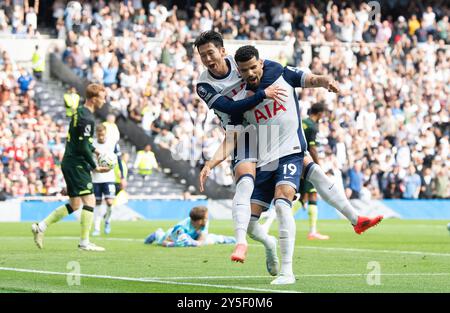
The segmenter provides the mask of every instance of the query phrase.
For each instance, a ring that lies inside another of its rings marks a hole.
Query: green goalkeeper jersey
[[[94,148],[92,144],[94,134],[95,120],[93,113],[83,106],[79,106],[76,111],[71,120],[63,160],[67,165],[68,161],[75,164],[88,164],[91,169],[96,169],[96,164],[93,157]]]

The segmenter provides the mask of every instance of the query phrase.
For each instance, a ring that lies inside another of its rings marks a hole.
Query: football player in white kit
[[[252,206],[252,215],[259,216],[264,208],[268,209],[273,199],[279,222],[279,238],[281,254],[281,264],[280,275],[271,284],[291,284],[295,282],[292,266],[296,232],[296,226],[292,211],[292,200],[298,190],[304,162],[304,152],[308,149],[302,126],[301,115],[295,88],[300,87],[312,88],[317,87],[324,87],[333,92],[338,92],[337,82],[328,77],[305,73],[298,69],[265,62],[259,58],[258,50],[252,46],[243,46],[236,51],[235,59],[241,73],[247,84],[246,89],[252,93],[271,85],[279,85],[288,91],[288,99],[284,102],[265,100],[252,109],[244,113],[244,117],[248,122],[256,127],[259,149],[258,159],[254,191],[251,198]],[[354,223],[355,231],[365,230],[381,221],[382,215],[372,219],[358,216],[353,209],[344,208],[343,213]],[[311,162],[306,166],[304,176],[309,179],[311,171],[321,171],[320,167]],[[319,190],[326,185],[332,189],[334,185],[332,181],[326,180],[319,184]],[[276,131],[276,140],[269,139],[267,144],[267,132]]]
[[[338,189],[318,165],[313,162],[311,157],[303,154],[307,147],[301,125],[300,110],[295,92],[295,87],[324,87],[336,93],[338,89],[334,81],[324,76],[303,73],[297,69],[289,67],[284,68],[278,63],[259,60],[258,50],[251,46],[239,48],[238,63],[242,75],[249,85],[246,89],[250,90],[241,92],[235,99],[245,97],[260,89],[270,85],[279,84],[290,91],[289,102],[264,101],[253,109],[245,113],[245,119],[257,127],[256,132],[266,132],[263,136],[259,135],[258,139],[262,139],[263,145],[259,147],[259,158],[255,188],[252,198],[252,219],[258,219],[263,209],[267,209],[274,197],[275,208],[280,219],[280,244],[283,262],[280,275],[272,284],[288,284],[296,282],[292,272],[292,257],[295,235],[295,224],[291,212],[291,202],[298,186],[303,167],[305,166],[304,177],[314,184],[318,192],[325,201],[339,210],[352,224],[356,233],[360,234],[380,221],[382,216],[371,218],[358,215],[349,202],[343,190]],[[278,131],[275,138],[271,137],[267,145],[267,134],[269,130]],[[224,141],[219,149],[230,150],[229,145]],[[210,163],[211,169],[221,161],[219,158]],[[240,119],[234,118],[238,124]]]
[[[110,171],[103,173],[92,173],[94,192],[96,199],[96,206],[94,212],[94,230],[92,235],[96,236],[100,235],[100,230],[103,217],[105,221],[104,233],[108,235],[111,231],[111,219],[113,202],[116,195],[115,174],[113,166]],[[96,136],[93,145],[99,153],[101,155],[116,156],[118,160],[121,172],[123,171],[120,165],[120,151],[117,141],[107,137],[107,131],[105,125],[101,124],[96,127]],[[106,204],[106,213],[102,208],[101,204],[104,196]]]
[[[253,107],[263,100],[268,98],[280,101],[286,96],[285,90],[277,86],[271,86],[265,90],[261,89],[249,98],[234,102],[231,98],[237,94],[245,87],[245,83],[239,73],[235,62],[232,56],[227,56],[224,48],[222,36],[214,31],[208,31],[201,34],[196,40],[194,44],[198,51],[202,62],[207,69],[200,75],[196,89],[199,96],[218,116],[224,129],[233,124],[232,115],[245,111]],[[232,213],[235,231],[236,245],[231,257],[231,261],[244,262],[247,250],[247,243],[246,236],[248,231],[250,237],[265,244],[269,273],[275,276],[278,272],[278,261],[276,251],[276,238],[272,236],[260,236],[259,233],[264,233],[260,228],[259,223],[250,223],[251,212],[250,199],[254,186],[256,156],[250,154],[249,148],[245,150],[245,155],[233,157],[233,164],[236,183],[236,190],[232,204]],[[207,170],[209,160],[204,166]],[[199,191],[204,191],[202,185]],[[228,136],[235,136],[231,132]]]

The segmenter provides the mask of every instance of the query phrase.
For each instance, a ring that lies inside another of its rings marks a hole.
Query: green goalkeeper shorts
[[[88,195],[93,193],[93,188],[92,179],[89,166],[86,162],[86,164],[71,160],[63,160],[61,167],[63,173],[67,188],[67,193],[69,197],[78,197]]]

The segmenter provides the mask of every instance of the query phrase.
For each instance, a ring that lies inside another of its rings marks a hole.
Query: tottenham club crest
[[[208,92],[207,91],[203,86],[199,86],[198,89],[198,93],[201,98],[205,98],[206,97]]]

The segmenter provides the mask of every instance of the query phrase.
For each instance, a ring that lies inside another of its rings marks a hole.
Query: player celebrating
[[[214,31],[208,31],[201,34],[196,40],[194,44],[198,51],[203,65],[208,69],[201,73],[197,86],[197,92],[200,98],[214,111],[221,121],[223,129],[232,124],[232,115],[248,110],[266,98],[282,100],[285,93],[283,89],[276,86],[270,86],[257,92],[251,97],[236,102],[230,99],[244,88],[245,84],[240,75],[233,58],[225,53],[222,36]],[[257,222],[250,221],[251,214],[250,203],[250,198],[254,188],[255,167],[256,157],[246,149],[245,156],[238,158],[233,158],[236,183],[236,191],[232,203],[232,213],[235,231],[235,236],[237,244],[231,256],[231,260],[241,262],[245,260],[247,248],[246,234],[248,230],[250,237],[264,244],[266,250],[268,271],[273,275],[277,275],[276,239],[272,236],[268,236],[260,227]],[[234,137],[234,132],[227,135]],[[216,154],[223,154],[220,150]],[[208,167],[208,161],[205,166]]]
[[[92,223],[95,200],[93,193],[93,186],[90,170],[100,173],[109,171],[108,167],[99,167],[94,160],[93,155],[92,137],[94,133],[95,121],[93,113],[98,109],[102,107],[105,102],[105,90],[103,86],[98,84],[89,84],[86,89],[86,101],[84,105],[78,107],[70,122],[68,136],[63,159],[61,164],[62,170],[67,187],[67,191],[69,198],[69,203],[59,207],[43,220],[41,222],[32,224],[32,231],[36,245],[42,249],[43,243],[44,233],[49,226],[61,220],[66,216],[81,208],[81,236],[79,245],[79,249],[89,251],[104,251],[105,249],[94,244],[89,241],[89,234]]]
[[[116,195],[115,175],[113,167],[116,163],[115,161],[111,166],[111,168],[108,172],[102,173],[93,173],[94,192],[96,200],[96,207],[94,213],[94,229],[93,236],[98,236],[100,233],[101,221],[104,216],[105,224],[104,230],[105,234],[109,234],[111,231],[111,219],[113,202]],[[107,130],[104,124],[97,125],[96,131],[97,137],[94,142],[93,146],[101,155],[114,156],[117,160],[120,172],[123,178],[123,170],[120,158],[120,149],[116,140],[107,137]],[[102,207],[101,207],[103,196],[104,196],[107,208],[105,215],[102,211]]]
[[[361,234],[368,229],[378,224],[383,219],[382,215],[371,218],[364,216],[359,216],[345,195],[345,191],[333,182],[318,165],[313,160],[307,153],[303,161],[304,170],[302,176],[306,180],[312,183],[314,187],[323,200],[335,208],[349,220],[357,234]],[[232,140],[223,140],[222,144],[217,150],[212,159],[206,163],[201,172],[199,178],[200,190],[202,191],[204,184],[212,169],[226,159],[235,148],[236,138],[231,137]],[[321,86],[335,92],[337,91],[336,86],[330,85],[330,80],[324,76],[309,74],[305,74],[312,85]],[[263,65],[271,65],[272,69],[270,69],[265,77],[270,77],[275,70],[273,69],[278,67],[278,72],[281,71],[281,65],[271,61],[265,60]],[[267,224],[261,229],[266,232],[270,224]],[[235,123],[240,119],[236,117],[237,113],[235,113]],[[298,69],[290,68],[291,70],[298,71]],[[275,68],[273,64],[278,64]],[[258,113],[262,114],[263,110]],[[226,135],[229,136],[228,132]]]
[[[250,111],[246,112],[245,117],[250,123],[258,126],[262,124],[266,126],[275,125],[279,127],[280,137],[277,144],[270,149],[259,149],[261,154],[257,167],[261,168],[269,164],[277,166],[268,171],[256,170],[260,178],[256,184],[252,199],[252,216],[258,219],[263,208],[268,208],[273,196],[275,195],[274,203],[280,220],[280,245],[282,252],[282,257],[285,261],[281,269],[281,275],[272,284],[279,284],[294,283],[295,279],[292,272],[292,256],[295,237],[295,222],[292,215],[290,202],[295,192],[298,188],[302,165],[297,163],[302,159],[306,147],[306,143],[302,129],[297,100],[294,87],[324,87],[334,92],[338,91],[335,82],[324,76],[305,74],[297,69],[289,67],[284,68],[277,63],[264,61],[264,77],[263,73],[263,62],[259,58],[259,53],[254,47],[246,46],[239,49],[240,55],[235,56],[240,59],[239,68],[248,85],[255,90],[266,87],[274,83],[283,85],[291,89],[291,96],[288,101],[290,110],[286,113],[287,109],[282,103],[274,101],[265,101]],[[313,183],[325,201],[334,206],[349,219],[354,226],[355,231],[359,234],[381,221],[382,217],[370,218],[358,216],[345,196],[344,192],[335,187],[319,166],[312,162],[311,158],[306,155],[305,160],[306,167],[304,177]],[[200,183],[203,184],[210,169],[204,169],[200,178]],[[227,139],[219,149],[230,151]],[[220,163],[221,159],[216,159],[211,163],[211,168]],[[294,116],[298,116],[296,124],[294,122]],[[273,186],[277,187],[274,194]],[[245,97],[247,92],[240,96]],[[245,63],[242,68],[240,63]],[[277,156],[282,158],[277,161]]]
[[[307,237],[310,240],[318,239],[321,240],[325,240],[329,239],[329,236],[320,234],[317,230],[317,218],[318,214],[317,201],[317,191],[311,183],[303,178],[300,182],[300,197],[293,205],[293,213],[295,214],[299,207],[303,207],[308,202],[308,210],[310,231]],[[322,118],[326,108],[324,103],[320,102],[312,105],[310,109],[309,116],[308,118],[303,119],[302,124],[306,140],[308,144],[307,150],[314,162],[320,166],[317,149],[316,137],[318,130],[318,121]],[[268,231],[273,221],[276,216],[276,212],[272,208],[267,212],[271,212],[263,226],[265,230]]]

